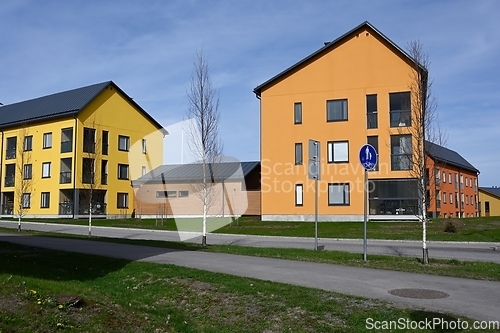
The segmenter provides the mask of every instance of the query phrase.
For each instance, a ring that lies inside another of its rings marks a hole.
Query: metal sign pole
[[[315,183],[315,250],[318,250],[318,180],[316,176]]]
[[[368,172],[365,168],[364,173],[364,189],[363,193],[364,209],[364,234],[363,253],[363,259],[366,263],[367,259],[367,191],[367,177]]]

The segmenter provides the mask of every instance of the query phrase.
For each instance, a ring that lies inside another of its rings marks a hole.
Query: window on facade
[[[376,152],[377,152],[377,155],[379,151],[378,142],[378,136],[368,136],[367,139],[367,143],[374,147]],[[379,169],[379,162],[377,157],[377,163],[375,167],[372,171],[378,171]]]
[[[12,187],[15,185],[15,181],[16,165],[14,164],[6,164],[5,167],[5,182],[4,180],[5,187]]]
[[[294,124],[302,124],[302,103],[300,102],[296,102],[298,103],[294,103]]]
[[[411,135],[391,135],[391,170],[411,170],[413,165],[412,162],[412,139]]]
[[[31,200],[31,193],[23,193],[22,196],[22,208],[30,208]]]
[[[32,179],[32,164],[25,164],[23,168],[23,179]]]
[[[87,153],[95,153],[95,152],[96,130],[92,128],[84,128],[83,145],[83,151]]]
[[[26,136],[24,139],[24,145],[23,147],[24,151],[31,151],[32,149],[32,144],[33,136],[29,135],[31,136]]]
[[[43,162],[42,165],[42,178],[50,178],[51,174],[51,162]]]
[[[455,189],[458,189],[458,175],[459,174],[455,173],[455,181],[454,185]]]
[[[183,191],[179,191],[178,194],[179,198],[184,198],[189,196],[189,191],[185,191],[187,190]]]
[[[146,144],[146,139],[142,139],[142,146],[141,144],[142,149],[142,153],[145,154],[147,153]]]
[[[130,145],[130,138],[127,136],[125,136],[119,135],[118,142],[118,150],[123,151],[129,151]]]
[[[419,213],[418,202],[419,195],[418,186],[418,181],[413,179],[385,180],[378,180],[374,179],[370,181],[369,202],[369,213],[375,215],[415,215]]]
[[[295,187],[295,206],[303,206],[303,185],[301,184],[296,184]]]
[[[376,93],[371,95],[366,95],[366,101],[367,123],[367,128],[369,129],[378,127],[377,110],[377,97]]]
[[[106,185],[107,185],[108,181],[108,160],[102,160],[101,163],[101,184]]]
[[[128,208],[128,203],[129,199],[128,197],[128,193],[117,193],[117,208]]]
[[[109,139],[109,132],[105,130],[103,130],[102,133],[102,154],[104,155],[108,155]]]
[[[302,143],[295,143],[295,165],[302,165],[303,163],[303,156]]]
[[[62,184],[71,183],[71,178],[72,162],[72,158],[62,158],[60,162],[60,183]]]
[[[327,121],[343,121],[348,119],[347,99],[342,99],[340,100],[331,100],[327,101]]]
[[[485,213],[489,213],[490,211],[490,205],[489,201],[485,201]]]
[[[451,192],[449,195],[449,199],[451,200],[449,200],[450,204],[453,204],[453,195]]]
[[[460,188],[463,189],[464,187],[464,180],[463,175],[460,175]]]
[[[452,183],[452,176],[451,171],[448,175],[448,181],[451,185]]]
[[[125,164],[118,164],[118,179],[123,179],[128,180],[129,178],[129,165]]]
[[[43,149],[47,149],[52,147],[52,133],[50,132],[43,134]]]
[[[446,203],[447,201],[447,196],[446,192],[443,192],[443,203]]]
[[[411,111],[410,92],[400,92],[396,93],[389,93],[390,111],[390,127],[404,127],[411,126]]]
[[[465,202],[468,206],[469,202],[469,197],[467,194],[465,197]]]
[[[72,150],[73,129],[74,128],[65,128],[61,130],[61,153],[71,152]]]
[[[349,161],[348,146],[348,142],[346,141],[338,141],[336,142],[329,142],[327,143],[327,147],[328,163],[336,163],[347,162]]]
[[[5,159],[14,159],[16,158],[17,142],[17,137],[9,137],[11,138],[7,138],[6,151],[6,155]]]
[[[350,203],[350,198],[349,200],[350,193],[349,184],[328,184],[328,204],[331,205],[349,205]]]
[[[143,176],[147,173],[147,169],[146,166],[142,166],[141,169],[141,176]]]
[[[177,191],[156,191],[156,198],[176,198],[177,196]]]
[[[442,175],[442,180],[443,184],[446,183],[446,174],[443,170]]]
[[[92,158],[83,158],[82,165],[82,183],[87,184],[94,184],[95,182],[95,160]]]
[[[435,169],[435,185],[438,186],[440,185],[440,171],[439,169]]]
[[[41,208],[49,208],[50,206],[50,192],[41,192]]]

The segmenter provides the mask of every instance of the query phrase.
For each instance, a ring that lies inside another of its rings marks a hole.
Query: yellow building
[[[480,216],[500,216],[500,187],[479,187],[479,192]]]
[[[369,23],[365,22],[332,42],[327,43],[315,52],[255,88],[254,92],[260,101],[261,133],[262,202],[261,207],[263,220],[312,220],[315,212],[314,181],[308,178],[309,139],[320,142],[321,176],[319,187],[318,215],[320,220],[333,221],[363,220],[364,205],[363,196],[364,171],[359,161],[359,150],[366,142],[375,147],[378,153],[378,164],[376,170],[368,173],[371,184],[369,204],[369,213],[372,219],[403,219],[414,218],[418,213],[418,193],[415,180],[408,176],[412,165],[412,154],[417,142],[409,133],[409,128],[417,122],[411,119],[411,103],[410,80],[415,70],[428,72],[416,64],[409,55]]]
[[[83,217],[89,214],[116,217],[130,214],[133,206],[133,190],[130,182],[162,164],[163,155],[163,137],[167,133],[158,122],[154,119],[112,81],[105,82],[0,107],[1,162],[0,169],[1,216],[58,217]]]

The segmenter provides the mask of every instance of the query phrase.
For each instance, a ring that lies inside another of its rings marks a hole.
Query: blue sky
[[[457,151],[481,171],[480,186],[500,185],[500,178],[496,170],[500,161],[500,46],[500,1],[260,1],[197,1],[193,0],[171,1],[93,1],[10,1],[0,1],[0,102],[7,104],[104,81],[112,80],[162,124],[168,126],[184,120],[187,107],[186,88],[190,79],[194,53],[202,47],[209,54],[213,82],[220,92],[221,132],[226,154],[244,161],[259,159],[259,103],[252,91],[256,86],[323,46],[323,42],[332,40],[367,20],[398,45],[404,47],[412,40],[420,39],[431,60],[431,71],[442,125],[449,136],[447,146]],[[180,162],[180,153],[167,157],[167,162]]]

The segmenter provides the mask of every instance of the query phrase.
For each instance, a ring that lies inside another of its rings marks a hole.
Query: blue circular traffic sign
[[[366,144],[361,147],[359,154],[359,157],[361,164],[365,169],[369,171],[374,169],[377,163],[377,153],[374,147],[370,144]]]

